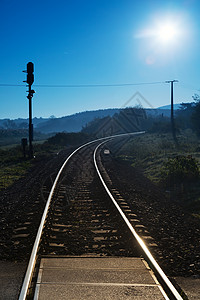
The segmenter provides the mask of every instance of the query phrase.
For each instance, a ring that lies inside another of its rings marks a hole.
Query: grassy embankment
[[[178,150],[175,146],[171,134],[153,134],[147,133],[144,135],[138,136],[133,139],[123,146],[119,154],[122,159],[130,161],[131,165],[136,167],[142,171],[146,177],[147,177],[153,182],[165,191],[167,190],[169,195],[174,201],[178,201],[190,212],[195,216],[200,217],[200,181],[199,179],[189,183],[187,182],[180,182],[172,186],[168,186],[165,184],[163,174],[165,170],[165,165],[167,161],[181,155],[186,156],[190,155],[197,160],[198,167],[200,167],[200,140],[191,131],[187,131],[182,134],[177,135],[179,144]]]
[[[54,136],[50,137],[46,142],[38,141],[33,144],[34,154],[35,159],[28,159],[28,145],[26,150],[27,152],[26,158],[23,157],[22,146],[19,145],[14,147],[12,146],[6,146],[0,147],[0,191],[7,188],[11,185],[17,180],[23,176],[27,173],[31,166],[33,166],[36,161],[48,156],[52,157],[52,155],[63,149],[67,147],[76,146],[83,144],[92,138],[86,134],[82,133],[59,133]]]
[[[0,149],[0,190],[7,188],[9,186],[16,180],[23,176],[31,165],[31,162],[27,160],[22,159],[22,155],[21,151],[19,151],[18,147],[12,147],[12,148],[5,150]]]
[[[61,149],[61,147],[47,144],[43,143],[45,144],[34,144],[34,154],[35,158],[31,160],[29,159],[27,154],[25,159],[23,156],[22,147],[20,146],[14,146],[0,147],[0,191],[5,189],[11,185],[17,180],[25,175],[37,159],[44,155],[46,156],[51,155]]]

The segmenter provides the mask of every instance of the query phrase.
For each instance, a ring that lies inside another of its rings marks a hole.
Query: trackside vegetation
[[[88,134],[80,133],[57,133],[56,135],[49,138],[45,141],[41,142],[36,142],[33,144],[34,152],[34,157],[31,161],[28,156],[28,145],[26,150],[26,154],[25,158],[22,150],[22,146],[12,146],[10,147],[6,146],[0,148],[0,191],[5,189],[11,185],[17,180],[24,176],[37,161],[43,159],[50,159],[61,150],[77,146],[90,140],[91,139]]]
[[[200,173],[197,159],[196,159],[190,155],[185,156],[183,155],[179,155],[174,158],[167,159],[169,160],[163,164],[163,168],[161,172],[162,176],[162,180],[164,184],[168,187],[171,187],[177,184],[182,184],[183,186],[187,186],[194,182],[198,181]]]
[[[148,133],[134,138],[124,145],[118,154],[118,158],[129,161],[132,166],[141,172],[163,191],[173,201],[177,201],[187,209],[187,210],[195,215],[200,217],[200,139],[190,130],[185,130],[177,135],[179,145],[178,149],[174,144],[172,136],[170,133]]]

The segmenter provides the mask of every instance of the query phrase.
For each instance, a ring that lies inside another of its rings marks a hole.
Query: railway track
[[[69,162],[60,179],[52,198],[52,204],[49,210],[47,219],[43,233],[42,240],[42,246],[40,252],[41,255],[49,255],[53,254],[60,255],[74,255],[91,254],[133,256],[137,256],[137,249],[132,249],[128,244],[128,239],[124,239],[124,232],[128,236],[125,229],[120,227],[117,215],[110,202],[106,193],[99,180],[98,175],[95,169],[93,161],[93,152],[97,145],[91,145],[86,148],[82,148]]]
[[[133,227],[140,227],[141,234],[146,235],[145,229],[140,225],[136,215],[132,211],[127,202],[121,197],[119,192],[112,184],[112,182],[101,161],[100,151],[104,144],[113,138],[108,138],[88,143],[78,148],[69,156],[58,173],[48,198],[31,256],[27,271],[20,294],[19,300],[25,299],[30,292],[29,287],[34,285],[31,281],[34,277],[39,259],[44,256],[88,255],[134,257],[145,256],[170,294],[170,299],[183,299],[179,294],[156,262],[141,238],[140,238]],[[115,139],[119,146],[122,139],[129,135],[122,135]],[[45,184],[43,188],[45,192]]]

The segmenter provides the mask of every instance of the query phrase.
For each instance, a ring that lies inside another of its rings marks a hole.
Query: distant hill
[[[17,118],[19,119],[10,120],[12,119],[0,119],[0,129],[27,129],[28,127],[29,121],[28,117],[27,119]],[[47,118],[33,118],[32,122],[35,128],[36,125],[37,127],[37,125],[47,121],[49,119]]]
[[[112,117],[115,114],[120,112],[121,108],[115,108],[113,109],[104,109],[92,111],[88,111],[77,113],[72,115],[66,116],[59,118],[54,117],[46,118],[33,118],[34,131],[36,131],[47,134],[49,133],[66,132],[78,132],[90,122],[97,118],[103,118],[108,116]],[[0,129],[5,130],[16,129],[14,130],[23,129],[28,129],[28,125],[29,119],[17,119],[13,120],[7,119],[0,119]],[[161,116],[170,117],[170,106],[163,106],[168,107],[167,109],[161,107],[157,109],[145,109],[147,117],[157,117]]]
[[[170,110],[171,109],[171,105],[167,105],[163,106],[156,108],[160,110],[161,109],[166,109]],[[180,109],[181,105],[181,103],[177,104],[174,104],[173,107],[175,110]]]
[[[69,132],[77,132],[81,131],[84,126],[89,122],[96,118],[102,118],[108,116],[113,116],[114,114],[119,112],[119,109],[104,109],[106,110],[88,111],[87,111],[68,116],[62,117],[63,118],[58,118],[50,119],[37,125],[35,128],[37,130],[44,133],[57,132],[64,132],[62,131]]]
[[[147,117],[160,117],[158,116],[170,117],[170,109],[164,109],[161,108],[157,109],[145,109],[145,111],[147,115]]]
[[[111,117],[115,114],[120,112],[122,110],[118,108],[114,109],[110,109],[91,111],[87,111],[68,116],[67,116],[60,118],[49,119],[45,122],[40,123],[34,128],[37,130],[43,133],[60,132],[78,132],[90,122],[97,118],[104,118],[109,116]],[[166,109],[145,109],[147,116],[157,117],[162,115],[168,117],[170,116],[170,110]]]
[[[90,122],[83,128],[82,132],[89,135],[93,136],[95,138],[99,138],[112,135],[145,130],[149,127],[149,124],[151,127],[151,120],[153,120],[153,118],[147,118],[147,116],[145,110],[141,108],[134,108],[130,107],[130,108],[121,109],[117,115],[116,113],[113,117],[109,116],[102,118],[97,118]]]
[[[72,115],[59,118],[52,116],[48,119],[44,118],[33,118],[34,130],[34,141],[44,140],[57,133],[76,133],[80,132],[97,136],[104,136],[109,134],[125,132],[139,130],[146,130],[152,127],[154,123],[162,121],[164,122],[168,122],[171,112],[170,105],[154,109],[145,109],[130,107],[125,110],[120,108],[81,112]],[[17,144],[21,143],[21,138],[28,137],[28,127],[29,119],[18,119],[14,120],[4,119],[0,121],[0,146],[17,143]],[[175,110],[180,107],[180,104],[175,105]]]

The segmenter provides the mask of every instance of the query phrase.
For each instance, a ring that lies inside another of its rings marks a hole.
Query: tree
[[[194,110],[195,104],[194,102],[190,103],[181,103],[180,107],[181,108],[177,110],[176,115],[176,122],[178,126],[179,127],[183,129],[190,128],[191,128],[191,117]]]
[[[192,127],[197,134],[198,135],[200,136],[200,96],[196,94],[193,96],[193,100],[194,99],[196,103],[194,105],[193,112],[191,116],[191,119]]]

